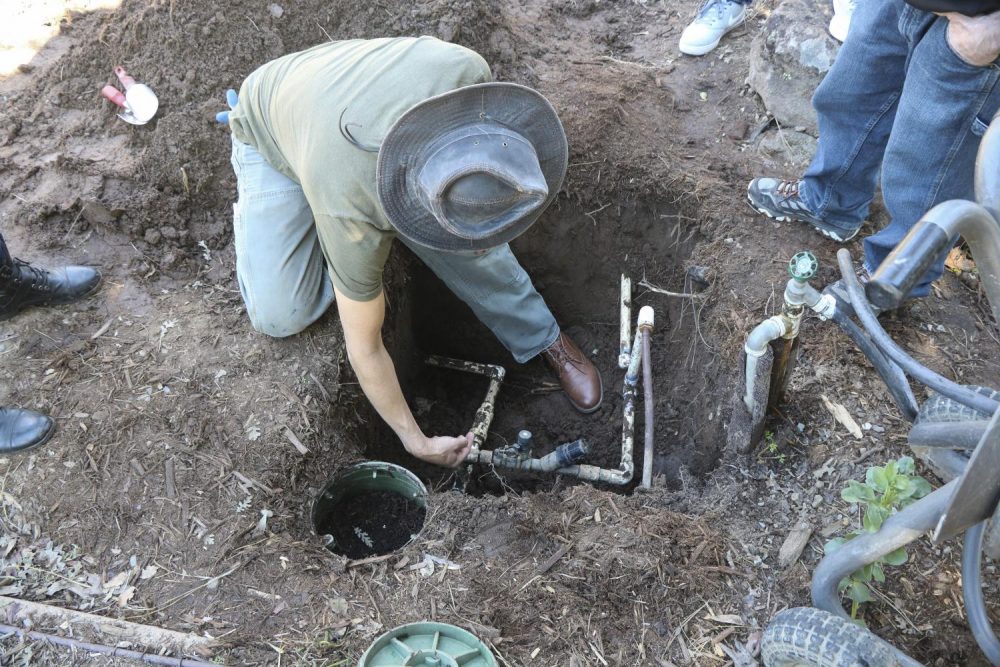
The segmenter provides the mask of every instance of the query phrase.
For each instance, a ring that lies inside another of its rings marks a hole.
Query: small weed
[[[776,439],[773,431],[768,431],[764,433],[765,450],[767,459],[775,460],[780,464],[784,464],[786,460],[786,454],[781,449]]]
[[[852,479],[841,492],[842,499],[849,503],[858,505],[864,508],[861,531],[852,531],[843,537],[836,538],[826,543],[823,550],[828,554],[833,553],[845,543],[863,533],[876,533],[891,515],[930,493],[932,487],[926,480],[915,474],[914,460],[910,457],[903,457],[887,462],[885,466],[875,466],[868,468],[864,484]],[[852,601],[851,616],[859,623],[864,624],[857,616],[860,604],[874,600],[871,593],[872,580],[879,583],[885,582],[884,565],[901,565],[907,561],[908,556],[904,546],[842,579],[838,589]]]

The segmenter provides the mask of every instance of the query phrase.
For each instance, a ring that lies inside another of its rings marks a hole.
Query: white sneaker
[[[851,20],[856,4],[856,0],[832,0],[834,14],[829,25],[829,32],[837,41],[844,42],[848,34]]]
[[[743,22],[746,12],[746,5],[732,0],[708,0],[702,7],[694,21],[685,28],[680,38],[679,45],[680,51],[685,54],[698,56],[706,54],[716,47],[723,36],[728,32]]]

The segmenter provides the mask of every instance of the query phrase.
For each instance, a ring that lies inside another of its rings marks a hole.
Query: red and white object
[[[129,75],[123,67],[119,66],[114,69],[115,74],[125,91],[124,93],[111,85],[104,86],[101,91],[101,95],[124,110],[117,116],[130,124],[143,125],[153,118],[158,108],[158,100],[154,92],[145,84],[137,83],[133,77]]]

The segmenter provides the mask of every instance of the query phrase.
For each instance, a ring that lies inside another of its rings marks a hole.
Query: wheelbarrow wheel
[[[765,667],[889,667],[901,664],[893,647],[864,628],[850,621],[821,610],[813,608],[800,607],[788,609],[777,614],[768,626],[762,640],[761,653]]]
[[[988,421],[992,416],[967,406],[935,392],[921,407],[917,419],[917,423],[948,423],[978,421]],[[1000,401],[1000,393],[990,388],[973,385],[967,385],[968,389],[992,399]]]

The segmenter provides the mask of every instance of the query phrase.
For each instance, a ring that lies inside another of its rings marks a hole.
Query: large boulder
[[[830,36],[827,30],[832,13],[831,0],[784,0],[770,15],[751,46],[749,82],[779,124],[788,128],[802,128],[813,136],[817,135],[816,115],[811,105],[812,94],[833,63],[840,44]]]

